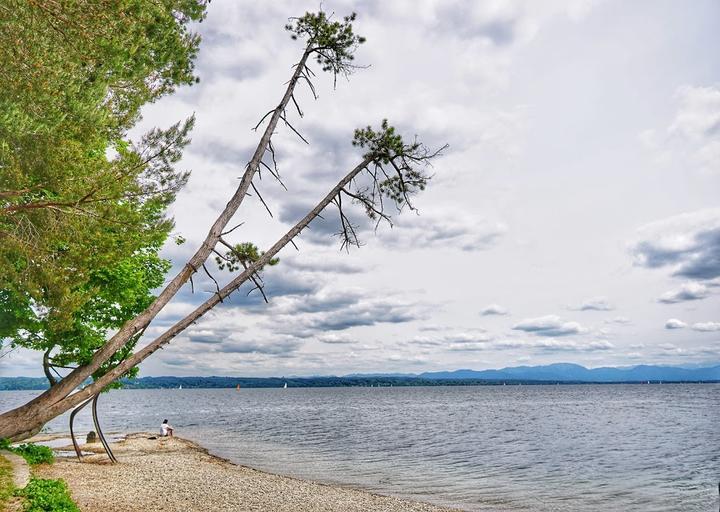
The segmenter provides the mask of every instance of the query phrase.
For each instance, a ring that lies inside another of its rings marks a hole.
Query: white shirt
[[[166,423],[162,423],[164,424],[161,424],[161,435],[163,436],[167,436],[168,434],[168,429],[172,430],[172,426]]]

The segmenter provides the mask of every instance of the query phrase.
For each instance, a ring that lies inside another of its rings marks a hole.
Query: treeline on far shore
[[[570,380],[478,379],[428,379],[420,377],[402,376],[357,376],[337,377],[333,376],[313,377],[280,377],[260,378],[238,377],[168,377],[145,377],[134,379],[124,379],[122,383],[124,389],[175,389],[208,388],[212,389],[227,388],[280,388],[286,385],[290,388],[311,387],[383,387],[406,386],[491,386],[514,385],[597,384],[602,383],[574,380]],[[0,377],[0,391],[19,390],[43,390],[48,388],[47,379],[39,377]],[[628,381],[624,382],[607,382],[607,384],[620,384],[641,383],[637,381]],[[675,383],[695,383],[707,381],[676,381]],[[662,381],[643,381],[642,384],[653,383],[662,383]]]

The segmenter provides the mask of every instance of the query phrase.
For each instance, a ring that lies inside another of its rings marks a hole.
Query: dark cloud
[[[180,356],[176,357],[166,357],[161,360],[165,365],[181,367],[185,367],[189,366],[194,363],[192,358],[183,357]]]
[[[696,245],[696,250],[686,256],[680,267],[674,274],[676,276],[693,279],[711,279],[720,276],[720,227],[714,230],[697,234],[695,239]]]
[[[568,322],[564,321],[559,317],[555,315],[549,315],[542,317],[523,320],[513,326],[513,329],[531,333],[541,336],[553,337],[556,336],[564,336],[584,333],[586,330],[578,322]]]
[[[357,305],[364,295],[356,291],[339,291],[337,292],[324,293],[305,297],[301,300],[296,302],[294,309],[294,313],[312,313],[334,311],[343,309]]]
[[[478,30],[478,34],[491,40],[496,46],[503,46],[511,44],[515,38],[516,28],[516,24],[515,20],[497,20],[480,26]]]
[[[228,332],[219,332],[216,330],[207,329],[209,330],[188,331],[187,336],[188,340],[193,343],[210,344],[218,344],[222,343],[224,339],[226,339]]]
[[[298,272],[284,271],[280,268],[281,262],[278,267],[269,267],[262,275],[264,292],[271,304],[280,297],[297,296],[309,296],[321,290],[322,283],[317,280]],[[266,305],[262,296],[258,290],[252,291],[255,285],[251,282],[244,284],[241,288],[226,299],[223,306],[227,307],[246,306],[253,306],[257,308],[264,309]]]
[[[413,215],[408,213],[394,219],[395,226],[391,229],[381,229],[378,233],[380,240],[390,247],[405,249],[410,248],[453,248],[468,251],[486,250],[494,246],[505,233],[507,229],[502,223],[489,221],[485,219],[472,219],[460,214],[444,213]]]
[[[211,140],[207,141],[201,141],[188,147],[188,153],[194,155],[201,157],[205,160],[218,164],[234,166],[237,168],[237,176],[241,175],[248,161],[250,160],[254,146],[248,142],[229,145],[216,140]]]
[[[224,343],[215,349],[219,352],[228,353],[248,354],[252,353],[272,355],[276,355],[289,354],[295,352],[301,346],[301,341],[297,339],[288,339],[284,340],[262,342],[250,341],[236,341]]]
[[[323,259],[318,259],[302,255],[294,258],[284,260],[283,265],[296,270],[317,273],[357,274],[366,272],[368,267],[327,257]]]
[[[373,304],[363,305],[358,305],[338,311],[312,318],[308,323],[308,326],[313,329],[323,331],[337,331],[359,326],[371,326],[382,323],[400,323],[409,322],[417,319],[418,315],[409,309],[404,307],[399,307],[393,304],[389,303],[378,302]]]
[[[480,311],[480,315],[484,316],[501,315],[507,315],[508,313],[507,309],[497,304],[490,304],[484,308]]]
[[[316,217],[304,231],[299,235],[300,240],[307,241],[315,244],[328,246],[342,243],[338,235],[342,229],[337,207],[332,204],[323,209],[320,217]],[[343,201],[344,212],[361,240],[372,228],[371,221],[357,205]],[[291,224],[295,224],[305,216],[315,205],[308,202],[291,200],[284,203],[281,208],[279,217],[281,221]]]
[[[431,324],[429,325],[424,325],[419,327],[418,330],[421,331],[428,331],[432,332],[441,331],[445,330],[446,328],[440,325]]]
[[[658,298],[658,302],[668,304],[672,304],[689,301],[700,300],[704,299],[710,296],[710,291],[704,284],[698,283],[684,283],[679,289],[666,292]]]
[[[246,80],[260,76],[267,70],[270,64],[264,60],[265,55],[260,51],[252,51],[248,49],[256,49],[257,43],[243,37],[239,30],[233,33],[228,32],[225,26],[219,26],[213,23],[204,23],[198,27],[202,35],[202,43],[199,54],[196,60],[196,73],[201,79],[200,86],[222,79],[232,79],[238,81]]]
[[[633,250],[636,264],[647,268],[673,267],[672,276],[698,280],[709,280],[720,276],[720,209],[695,211],[651,224],[641,230],[641,239],[634,245]]]
[[[500,17],[487,15],[476,15],[478,4],[473,1],[462,1],[449,4],[442,4],[437,13],[437,23],[435,29],[442,31],[463,39],[482,39],[490,42],[497,46],[507,46],[513,43],[516,38],[517,26],[517,20],[509,16]]]
[[[315,163],[302,173],[303,179],[310,183],[324,182],[332,186],[362,160],[361,152],[352,146],[353,128],[348,127],[347,133],[340,133],[316,122],[310,122],[304,127],[308,140],[312,140],[314,147],[318,149],[314,151],[311,160]]]

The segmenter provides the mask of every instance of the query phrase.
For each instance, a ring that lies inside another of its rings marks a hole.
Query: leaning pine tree
[[[258,273],[266,266],[273,264],[280,250],[293,241],[331,203],[337,208],[341,228],[339,233],[343,247],[360,245],[354,225],[350,221],[346,213],[347,205],[359,205],[375,222],[390,221],[390,209],[399,212],[406,208],[413,209],[412,197],[426,186],[429,178],[424,169],[442,149],[431,151],[415,139],[408,143],[385,119],[378,128],[367,127],[355,130],[352,145],[362,151],[359,160],[318,203],[283,236],[262,253],[250,244],[234,244],[230,239],[233,229],[226,227],[251,189],[262,200],[252,179],[264,168],[277,180],[281,180],[276,164],[272,137],[280,121],[302,139],[287,117],[289,105],[303,116],[294,94],[297,84],[304,83],[315,93],[310,62],[314,60],[335,79],[340,75],[348,75],[354,70],[353,53],[364,40],[353,31],[354,14],[334,22],[323,11],[292,19],[286,27],[292,38],[305,41],[305,47],[279,104],[264,116],[256,128],[267,122],[259,143],[244,171],[236,191],[210,229],[201,246],[178,273],[143,312],[128,322],[100,348],[94,353],[90,361],[73,370],[54,386],[25,405],[0,415],[0,437],[19,440],[35,433],[48,421],[83,402],[126,374],[248,281],[253,282],[262,293],[262,281]],[[214,295],[161,335],[136,352],[126,355],[122,361],[90,384],[81,387],[87,378],[146,329],[153,319],[197,271],[207,272],[206,260],[213,255],[230,271],[243,270],[222,287],[218,285]]]

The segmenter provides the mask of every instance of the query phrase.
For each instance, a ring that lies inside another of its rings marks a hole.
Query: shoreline
[[[62,478],[67,482],[75,501],[83,512],[137,512],[152,510],[167,512],[213,511],[317,511],[458,512],[462,509],[444,507],[413,500],[379,494],[358,488],[335,484],[329,484],[280,475],[237,464],[213,454],[206,448],[197,443],[180,437],[148,439],[157,435],[142,432],[128,434],[124,439],[111,443],[111,448],[119,460],[119,464],[111,464],[99,443],[81,444],[82,452],[91,454],[84,457],[84,463],[77,462],[72,446],[53,446],[54,451],[73,454],[58,456],[54,464],[37,466],[34,473],[43,478]],[[30,441],[41,443],[68,437],[57,434],[52,436],[38,435]]]

